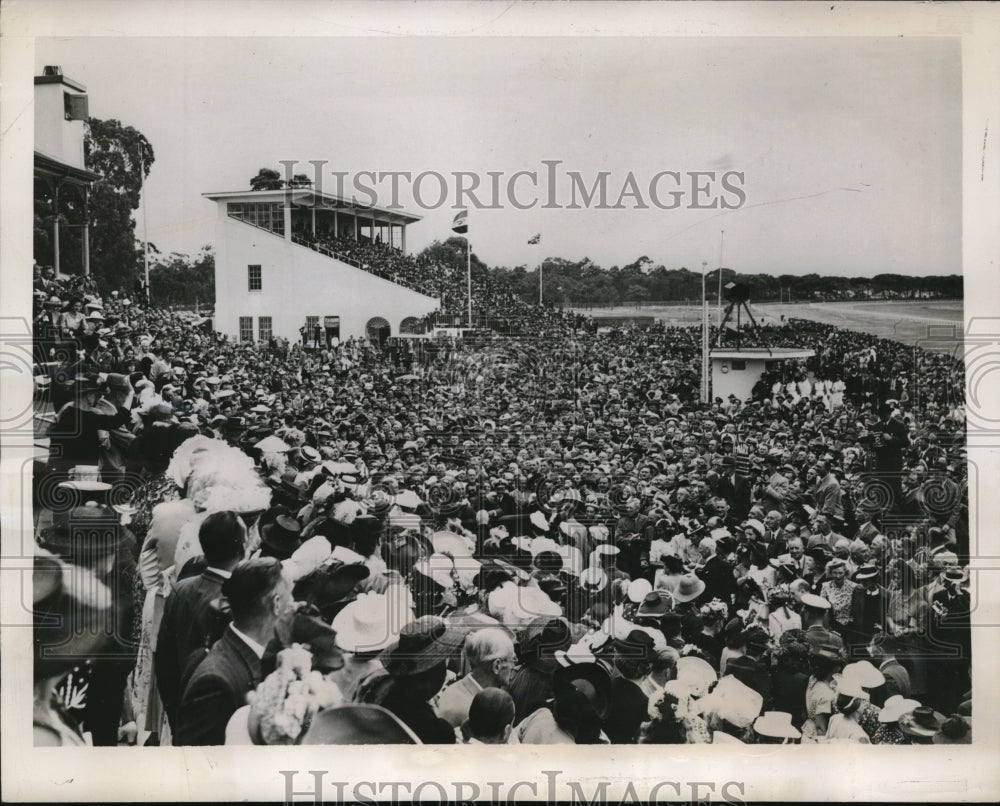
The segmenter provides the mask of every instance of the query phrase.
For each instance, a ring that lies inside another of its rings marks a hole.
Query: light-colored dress
[[[827,682],[810,677],[806,690],[806,711],[807,717],[802,729],[802,743],[816,743],[822,738],[814,719],[818,715],[825,714],[829,715],[833,713],[836,696],[836,691]]]
[[[870,739],[861,726],[855,721],[853,717],[838,713],[833,715],[829,720],[827,732],[825,737],[827,742],[870,744]]]

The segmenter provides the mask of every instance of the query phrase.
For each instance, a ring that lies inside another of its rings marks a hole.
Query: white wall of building
[[[286,240],[282,237],[229,218],[222,201],[217,226],[216,249],[216,298],[214,327],[219,332],[239,337],[239,317],[253,317],[254,340],[258,338],[260,316],[271,316],[273,335],[297,341],[307,316],[318,316],[321,326],[325,316],[340,316],[340,338],[364,337],[367,323],[372,317],[382,317],[390,323],[390,336],[397,336],[403,318],[423,316],[439,308],[439,300],[410,290]],[[248,267],[259,263],[262,274],[261,291],[248,291]]]
[[[79,168],[85,168],[84,159],[84,120],[65,120],[64,93],[75,94],[83,94],[61,83],[35,84],[34,90],[35,140],[35,149],[68,165]]]
[[[739,359],[745,362],[745,369],[733,368],[734,359],[727,358],[711,357],[711,394],[713,399],[718,398],[727,399],[730,394],[734,394],[739,400],[744,401],[752,397],[752,389],[766,369],[765,359]]]

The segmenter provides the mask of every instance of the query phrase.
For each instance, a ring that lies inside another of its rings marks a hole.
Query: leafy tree
[[[132,126],[123,125],[120,121],[88,118],[85,134],[84,146],[86,167],[102,176],[91,186],[89,207],[90,217],[90,254],[91,270],[99,287],[109,289],[130,285],[141,262],[141,250],[136,247],[134,212],[140,205],[143,179],[148,176],[155,159],[152,146],[144,135]]]
[[[209,307],[215,304],[215,292],[214,253],[211,245],[204,245],[195,259],[176,252],[166,256],[158,255],[150,267],[151,296],[157,306],[194,308],[196,304]]]
[[[300,173],[293,176],[291,180],[287,181],[290,188],[307,188],[312,187],[313,183],[311,179],[305,174]]]
[[[250,179],[250,187],[252,191],[271,190],[275,190],[283,188],[285,183],[280,174],[277,170],[261,167],[256,176]]]

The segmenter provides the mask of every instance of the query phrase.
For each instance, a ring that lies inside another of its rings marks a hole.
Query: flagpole
[[[471,245],[468,236],[466,236],[467,246],[467,283],[468,305],[468,314],[469,328],[472,328],[473,324],[472,315],[472,294],[471,271]]]
[[[709,324],[707,295],[705,286],[707,266],[703,264],[702,294],[702,402],[709,403]]]
[[[140,189],[143,213],[144,237],[144,275],[146,302],[148,306],[150,300],[149,273],[149,253],[148,230],[148,219],[146,205],[146,198],[144,190],[144,160],[140,149]]]
[[[722,263],[724,236],[724,230],[722,230],[720,237],[720,248],[718,268],[718,297],[717,304],[718,326],[721,330],[722,324],[722,306],[721,302],[722,298]]]

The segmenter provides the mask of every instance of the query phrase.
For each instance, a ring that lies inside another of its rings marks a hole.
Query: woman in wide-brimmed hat
[[[897,694],[890,697],[886,700],[878,716],[879,727],[872,739],[873,744],[897,745],[910,744],[909,738],[900,730],[899,721],[903,715],[911,712],[921,705],[918,701],[906,698]]]
[[[754,721],[753,728],[759,744],[796,744],[803,734],[792,724],[792,715],[786,712],[774,711],[767,711]]]
[[[602,663],[582,662],[558,667],[552,676],[552,697],[520,722],[515,719],[515,727],[509,742],[521,744],[608,744],[609,740],[602,728],[612,706],[610,673]]]
[[[458,656],[467,633],[450,625],[438,616],[423,616],[403,627],[396,642],[383,651],[380,658],[391,680],[377,702],[397,716],[413,730],[423,743],[451,744],[456,742],[456,735],[450,724],[436,715],[429,702],[441,689],[445,681],[448,660]]]
[[[34,646],[34,681],[33,734],[35,746],[82,746],[86,744],[77,721],[67,714],[63,704],[66,700],[55,693],[61,683],[72,693],[80,689],[82,684],[74,685],[72,678],[75,667],[83,666],[88,658],[107,649],[112,640],[106,628],[108,616],[114,605],[110,589],[90,570],[64,562],[51,552],[38,548],[34,560],[33,586]]]
[[[945,717],[929,706],[919,706],[900,716],[898,722],[899,728],[904,735],[908,737],[913,744],[932,744],[933,740],[945,721]]]
[[[858,721],[859,712],[863,702],[867,700],[867,693],[851,678],[842,678],[837,691],[836,707],[837,713],[830,716],[825,737],[826,742],[838,742],[864,744],[870,744],[870,738]]]

